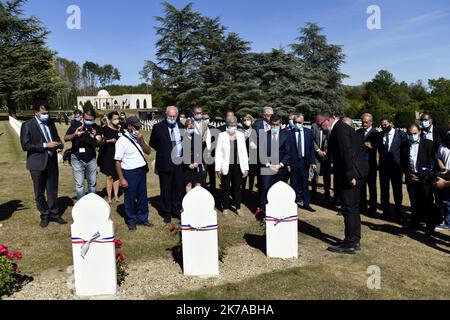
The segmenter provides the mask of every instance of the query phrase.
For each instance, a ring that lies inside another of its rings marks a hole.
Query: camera
[[[431,184],[435,183],[438,179],[439,177],[449,182],[450,178],[450,171],[448,171],[444,174],[431,168],[421,168],[418,173],[418,177],[420,181],[426,184]]]

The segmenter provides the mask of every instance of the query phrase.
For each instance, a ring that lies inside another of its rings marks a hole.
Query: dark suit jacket
[[[372,144],[373,149],[370,149],[366,147],[364,147],[364,149],[368,156],[369,170],[370,173],[373,173],[377,171],[377,154],[376,141],[378,133],[377,129],[372,128],[366,136],[365,134],[365,130],[366,129],[362,128],[356,131],[362,138],[364,143],[365,142],[371,142]]]
[[[385,148],[383,143],[383,139],[385,135],[384,132],[379,132],[375,139],[379,155],[379,169],[382,170],[390,169],[396,166],[400,167],[401,166],[400,162],[401,146],[406,140],[407,142],[407,137],[406,133],[398,129],[395,129],[394,139],[393,139],[389,153]]]
[[[149,144],[156,152],[156,158],[155,169],[159,172],[169,172],[173,170],[175,166],[173,162],[171,157],[173,149],[167,121],[164,120],[153,127]],[[185,128],[182,124],[178,122],[178,126],[180,130]],[[181,131],[180,133],[181,139],[183,139],[183,135]]]
[[[441,126],[433,125],[432,130],[433,128],[433,141],[436,152],[440,144],[444,141],[447,134],[447,130],[446,128]]]
[[[423,168],[431,169],[435,166],[434,147],[434,142],[423,138],[421,138],[419,144],[418,154],[417,159],[417,168],[419,171]],[[401,165],[404,173],[408,177],[412,172],[410,164],[410,147],[411,145],[409,141],[405,141],[401,147]]]
[[[44,149],[43,144],[47,142],[41,129],[37,119],[34,117],[22,124],[20,138],[22,149],[27,152],[27,169],[31,171],[44,171],[47,167],[49,159],[48,153],[48,149]],[[50,119],[46,124],[50,131],[52,140],[56,142],[61,142],[61,141],[54,123]]]
[[[264,130],[264,126],[265,120],[260,119],[254,122],[253,127],[257,132],[258,135],[260,130]]]
[[[314,143],[312,132],[310,129],[303,127],[304,135],[304,139],[305,157],[307,165],[316,165],[317,162],[316,159]],[[298,144],[296,138],[295,129],[289,132],[288,142],[290,155],[289,157],[290,165],[294,167],[299,164],[298,149]]]
[[[275,164],[282,163],[284,167],[279,170],[279,174],[286,174],[288,170],[287,169],[289,162],[289,154],[290,156],[288,141],[288,135],[289,134],[280,129],[279,138],[279,146],[278,163],[270,163]],[[261,167],[265,167],[268,162],[269,164],[272,154],[271,150],[272,146],[272,132],[268,130],[267,135],[267,142],[266,140],[267,148],[267,154],[268,158],[264,157],[260,162]]]
[[[330,136],[328,146],[333,159],[334,169],[334,173],[337,182],[340,187],[348,187],[350,184],[352,179],[360,179],[366,177],[368,172],[368,162],[364,160],[365,155],[363,151],[364,147],[361,138],[352,127],[339,120],[335,125]]]

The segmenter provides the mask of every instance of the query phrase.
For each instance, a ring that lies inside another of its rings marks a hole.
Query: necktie
[[[386,134],[386,138],[385,145],[386,151],[389,151],[389,142],[390,144],[389,139],[389,133]]]
[[[46,127],[42,122],[41,124],[44,134],[45,138],[47,143],[51,142],[51,140],[48,134]]]
[[[302,132],[304,131],[300,130],[299,129],[298,136],[298,155],[299,159],[302,159],[303,157],[302,139]]]
[[[323,133],[321,129],[320,131],[320,138],[319,145],[319,149],[322,150],[323,142]]]
[[[46,127],[44,123],[41,123],[42,129],[44,133],[44,136],[46,140],[46,144],[47,143],[51,142],[51,139],[47,131]],[[49,150],[48,149],[48,153],[51,157],[53,155],[53,151]]]
[[[175,135],[174,130],[174,129],[175,128],[171,127],[171,140],[173,149],[175,147],[176,147],[177,144]]]

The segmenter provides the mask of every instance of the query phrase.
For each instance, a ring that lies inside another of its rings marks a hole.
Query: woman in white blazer
[[[231,116],[226,119],[227,131],[219,134],[215,156],[215,169],[217,174],[221,181],[223,196],[222,203],[223,213],[224,217],[228,215],[230,207],[230,192],[233,199],[234,205],[238,216],[242,216],[241,207],[242,195],[240,191],[241,180],[247,177],[249,169],[249,163],[244,134],[237,130],[237,119],[235,116]]]

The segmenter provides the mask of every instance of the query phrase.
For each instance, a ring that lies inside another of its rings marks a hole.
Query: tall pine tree
[[[7,104],[8,108],[10,114],[15,114],[17,107],[21,107],[29,105],[33,103],[35,99],[44,99],[55,93],[60,87],[61,83],[57,81],[56,69],[54,62],[55,53],[47,48],[46,41],[49,32],[36,17],[23,18],[23,12],[22,8],[26,0],[12,0],[8,1],[0,1],[0,94]]]

